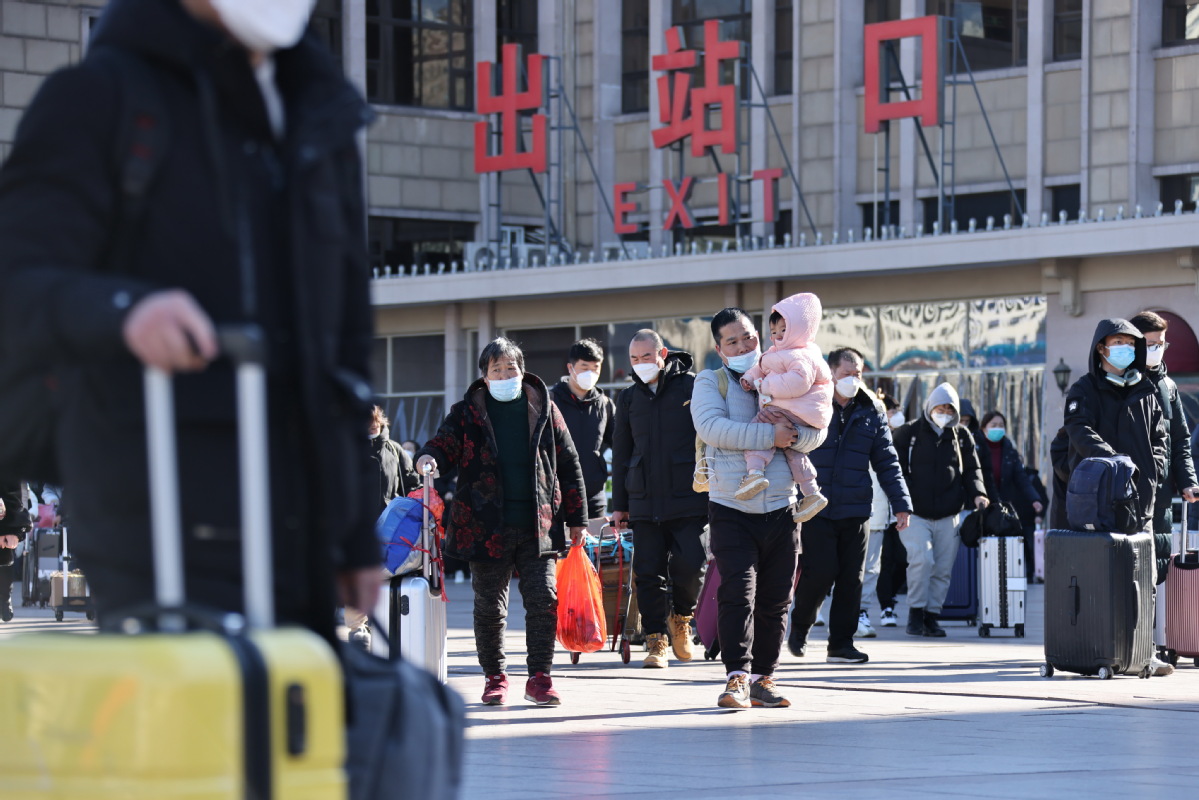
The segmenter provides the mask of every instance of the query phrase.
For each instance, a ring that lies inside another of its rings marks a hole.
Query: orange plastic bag
[[[557,630],[557,639],[568,651],[586,653],[598,651],[604,646],[607,636],[606,621],[602,603],[602,585],[595,568],[582,546],[571,547],[568,557],[559,564],[557,572],[558,605]]]

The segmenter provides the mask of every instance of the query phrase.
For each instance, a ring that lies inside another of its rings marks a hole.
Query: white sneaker
[[[862,610],[859,617],[857,629],[855,636],[857,638],[876,638],[877,634],[870,622],[867,612]]]
[[[1153,656],[1149,666],[1151,676],[1167,676],[1172,674],[1175,670],[1174,666],[1167,662],[1160,660],[1157,656]]]
[[[887,608],[882,611],[880,623],[882,627],[897,627],[898,618],[895,614],[893,608]]]

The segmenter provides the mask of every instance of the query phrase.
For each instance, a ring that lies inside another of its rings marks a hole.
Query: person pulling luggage
[[[422,475],[427,467],[454,466],[458,471],[458,486],[448,514],[446,553],[470,562],[474,593],[474,630],[478,659],[486,678],[481,701],[489,706],[506,704],[509,686],[504,645],[510,580],[517,570],[525,611],[528,676],[523,697],[538,705],[559,705],[562,700],[552,684],[551,673],[557,627],[556,558],[567,543],[553,520],[561,513],[574,545],[583,541],[587,512],[583,473],[570,434],[542,379],[526,371],[523,351],[511,340],[498,337],[483,348],[478,364],[482,376],[469,387],[462,401],[454,404],[434,435],[417,454],[416,469]]]

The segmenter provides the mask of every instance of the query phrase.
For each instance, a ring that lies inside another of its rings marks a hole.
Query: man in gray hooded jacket
[[[944,637],[946,632],[937,623],[948,590],[953,566],[959,547],[958,516],[963,509],[984,509],[989,503],[974,438],[960,424],[960,402],[956,390],[947,382],[934,388],[925,402],[923,417],[897,430],[894,437],[895,447],[914,510],[908,527],[900,535],[908,555],[908,592],[909,618],[906,633],[917,636]]]

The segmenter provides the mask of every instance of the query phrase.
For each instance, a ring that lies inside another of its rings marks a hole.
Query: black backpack
[[[1137,486],[1137,468],[1128,456],[1118,455],[1110,457],[1090,457],[1080,462],[1070,477],[1066,500],[1067,517],[1071,528],[1076,530],[1126,534],[1134,534],[1141,530]]]
[[[136,244],[148,194],[170,139],[169,121],[161,91],[151,66],[138,56],[116,48],[98,47],[89,52],[87,62],[100,63],[118,75],[122,92],[121,129],[113,144],[112,161],[114,174],[120,175],[119,217],[103,259],[109,272],[120,272]],[[20,348],[6,342],[0,350],[0,416],[0,479],[29,480],[61,483],[56,443],[57,385],[55,366],[22,355]]]

